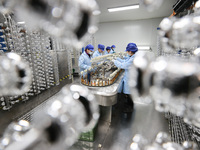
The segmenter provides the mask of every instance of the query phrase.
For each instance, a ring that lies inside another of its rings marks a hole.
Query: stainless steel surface
[[[100,106],[100,116],[99,120],[106,122],[108,125],[111,125],[112,117],[112,106]]]
[[[123,71],[119,76],[115,83],[109,86],[101,87],[88,87],[90,90],[95,96],[100,106],[104,106],[102,107],[100,107],[101,113],[101,118],[99,118],[105,121],[109,123],[107,124],[111,124],[112,118],[112,106],[117,103],[117,94],[119,86],[119,84],[124,74]]]
[[[111,125],[107,122],[103,120],[99,119],[97,131],[95,135],[95,141],[93,142],[89,142],[79,141],[70,148],[70,150],[127,150],[131,143],[132,139],[135,134],[141,134],[147,138],[150,139],[154,139],[159,131],[162,131],[168,133],[168,124],[166,119],[165,118],[163,113],[160,113],[155,110],[153,105],[151,104],[145,104],[137,102],[135,102],[135,107],[134,112],[130,114],[126,114],[122,112],[123,96],[121,95],[122,96],[118,96],[118,103],[113,107],[112,112],[112,123]]]
[[[117,100],[117,93],[115,93],[115,94],[110,96],[98,95],[96,93],[96,98],[97,98],[100,105],[103,106],[111,106],[117,103],[116,98]]]
[[[67,65],[68,58],[68,54],[67,50],[65,51],[57,51],[58,57],[58,65],[59,63],[58,67],[59,71],[59,75],[60,79],[65,76],[68,75],[68,63]]]
[[[58,61],[58,52],[57,54],[56,50],[52,50],[51,52],[50,50],[50,56],[52,57],[53,67],[53,71],[55,80],[55,84],[58,85],[60,84],[59,78],[60,80],[59,76]]]
[[[117,103],[117,94],[119,86],[119,84],[124,74],[125,73],[121,73],[118,78],[115,83],[109,86],[101,87],[88,87],[91,91],[96,97],[98,102],[99,102],[99,105],[104,106],[111,106]]]
[[[97,128],[97,132],[93,134],[95,134],[95,140],[94,142],[90,142],[78,141],[69,149],[72,150],[126,150],[129,146],[132,140],[132,137],[136,134],[141,134],[147,138],[150,139],[154,139],[156,135],[159,131],[167,132],[168,134],[168,124],[166,119],[165,118],[163,113],[160,113],[155,110],[153,104],[147,104],[149,105],[139,102],[135,101],[135,109],[133,113],[127,114],[123,113],[123,104],[124,96],[120,94],[121,95],[118,95],[117,103],[115,104],[111,110],[112,114],[112,124],[110,124],[104,117],[102,114],[99,120]],[[59,92],[48,99],[46,102],[50,102],[56,99],[59,94]],[[101,113],[107,113],[105,109],[101,109]],[[107,108],[112,108],[109,106],[100,106],[107,109],[108,110]]]

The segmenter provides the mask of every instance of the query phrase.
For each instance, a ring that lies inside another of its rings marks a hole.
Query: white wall
[[[95,43],[94,44],[96,50],[98,44],[103,44],[106,46],[116,45],[116,52],[124,51],[128,43],[132,42],[137,44],[138,46],[143,45],[150,45],[155,53],[156,49],[157,41],[157,28],[162,20],[164,18],[158,18],[154,19],[141,20],[133,21],[114,22],[104,23],[100,23],[98,32],[94,35],[95,39]]]

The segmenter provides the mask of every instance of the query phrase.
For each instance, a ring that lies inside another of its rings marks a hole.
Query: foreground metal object
[[[90,90],[95,96],[99,104],[99,105],[104,106],[111,106],[117,103],[117,94],[119,86],[119,84],[122,78],[124,73],[122,73],[117,79],[115,83],[109,86],[105,87],[88,87]]]
[[[161,58],[153,63],[152,64],[152,68],[153,72],[155,72],[154,80],[154,84],[151,88],[151,94],[156,103],[158,107],[156,108],[160,111],[164,110],[165,111],[169,111],[178,115],[185,115],[185,112],[188,107],[188,111],[189,110],[191,105],[195,105],[199,104],[194,102],[199,99],[198,98],[199,78],[200,75],[199,64],[190,62],[186,62],[179,60],[173,60]],[[163,108],[162,110],[162,106],[164,106]],[[159,93],[161,94],[156,94]]]
[[[5,55],[1,55],[0,58],[0,81],[0,89],[1,87],[0,94],[1,96],[12,95],[20,95],[26,93],[30,88],[32,78],[31,71],[27,63],[18,55],[14,53],[8,53]]]
[[[170,53],[174,55],[180,50],[187,51],[189,52],[194,50],[198,47],[200,43],[198,39],[200,38],[200,31],[199,16],[200,10],[197,9],[194,13],[195,14],[188,15],[181,18],[174,18],[176,17],[169,18],[165,18],[161,21],[160,26],[159,35],[161,39],[161,44],[162,48],[165,53]],[[189,39],[193,39],[192,41]]]
[[[139,101],[146,103],[150,103],[152,101],[150,96],[149,95],[149,90],[153,83],[152,79],[154,75],[154,73],[150,70],[149,69],[151,63],[155,58],[155,56],[151,53],[143,52],[139,52],[141,53],[136,54],[135,58],[133,61],[133,65],[130,70],[130,76],[131,76],[130,80],[129,85],[131,89],[131,94],[134,100]]]
[[[138,134],[133,137],[133,141],[131,145],[130,146],[130,150],[162,150],[176,149],[177,150],[197,150],[198,148],[196,144],[195,143],[186,141],[181,145],[180,144],[171,142],[169,137],[167,133],[163,132],[159,132],[156,137],[154,141],[151,142],[146,139],[146,138],[141,135]]]
[[[1,145],[2,149],[8,150],[12,150],[14,149],[19,150],[32,149],[30,150],[41,149],[48,149],[53,150],[57,149],[64,150],[70,147],[78,138],[80,133],[88,131],[92,129],[96,124],[99,117],[98,104],[96,103],[94,95],[90,93],[88,89],[83,87],[79,85],[71,85],[63,88],[61,93],[57,99],[50,104],[47,109],[37,113],[31,127],[27,126],[23,127],[19,127],[18,123],[12,123],[6,131],[1,141]],[[15,132],[16,132],[21,136],[16,136]]]
[[[196,62],[189,62],[185,60],[175,57],[168,58],[162,57],[157,58],[155,61],[151,61],[146,55],[142,55],[135,58],[133,67],[129,74],[134,77],[130,81],[130,86],[132,89],[132,93],[133,99],[148,103],[152,100],[154,101],[156,110],[163,112],[170,112],[179,116],[183,117],[185,122],[200,127],[199,115],[200,105],[199,101],[199,97],[200,69],[199,71],[200,65]]]
[[[84,42],[88,39],[89,35],[94,34],[97,30],[97,21],[96,17],[100,12],[98,8],[97,4],[95,0],[72,0],[74,1],[68,0],[27,0],[9,0],[9,5],[10,9],[14,11],[20,20],[23,19],[27,24],[29,29],[35,29],[39,28],[47,32],[51,35],[56,37],[63,43],[67,45],[72,45],[76,47],[81,48]]]

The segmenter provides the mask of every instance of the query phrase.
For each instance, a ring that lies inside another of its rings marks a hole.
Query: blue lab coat
[[[127,94],[131,94],[130,91],[129,84],[128,86],[129,78],[129,69],[133,63],[134,55],[130,56],[132,57],[126,57],[126,59],[124,59],[116,58],[118,59],[114,61],[114,64],[118,67],[125,70],[125,72],[124,76],[121,81],[119,87],[118,92],[121,93],[123,89],[123,93]]]
[[[115,51],[111,49],[111,52],[114,53],[115,53]]]
[[[99,57],[97,56],[102,56],[104,54],[100,53],[97,49],[93,54],[92,58]]]
[[[80,55],[79,60],[79,64],[80,72],[86,70],[84,69],[89,69],[91,66],[91,61],[90,63],[91,57],[89,57],[87,53],[85,51]]]
[[[113,53],[112,49],[108,54],[107,50],[104,54],[105,55],[109,54],[113,54]]]

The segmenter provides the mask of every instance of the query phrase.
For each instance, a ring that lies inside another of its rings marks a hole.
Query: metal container
[[[92,80],[91,82],[91,86],[96,86],[96,84],[95,80]]]
[[[103,86],[105,86],[105,80],[103,80]]]
[[[99,86],[102,86],[103,84],[101,79],[99,82]]]
[[[107,86],[109,82],[107,79],[105,82],[105,86]]]
[[[86,78],[85,82],[85,85],[88,85],[88,80]]]
[[[89,87],[90,90],[95,96],[96,97],[99,104],[99,105],[104,106],[111,106],[117,103],[117,97],[118,87],[122,77],[123,77],[123,74],[121,74],[115,83],[109,86],[101,87],[102,88],[96,87]],[[108,79],[107,82],[108,84]]]
[[[99,80],[97,78],[96,82],[96,86],[99,86]]]
[[[111,79],[109,77],[108,81],[108,85],[111,85]]]

